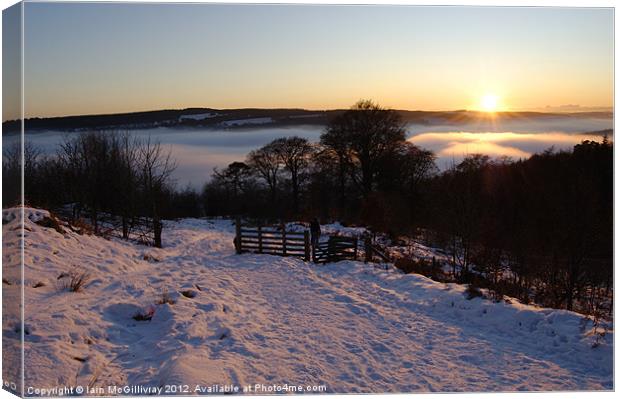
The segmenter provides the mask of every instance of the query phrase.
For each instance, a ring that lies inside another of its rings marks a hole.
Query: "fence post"
[[[258,229],[258,242],[258,252],[261,253],[263,252],[263,242],[262,231],[262,227],[259,225],[257,229]]]
[[[365,259],[364,261],[365,263],[373,261],[372,260],[372,248],[371,241],[370,237],[366,237],[364,241],[365,247]]]
[[[337,250],[335,247],[335,237],[333,236],[329,236],[328,240],[327,253],[327,261],[330,262],[335,261],[333,260],[337,258]]]
[[[234,242],[237,255],[238,253],[239,255],[242,251],[241,234],[241,222],[240,217],[236,217],[236,233]]]
[[[311,253],[312,261],[313,263],[317,263],[317,260],[316,255],[318,248],[319,244],[317,242],[317,245],[311,245]]]
[[[308,262],[310,261],[310,241],[309,234],[308,230],[304,230],[304,243],[305,257],[305,261]]]
[[[285,224],[282,223],[281,225],[282,235],[282,242],[283,252],[283,256],[285,256],[287,255],[286,242],[286,235]]]

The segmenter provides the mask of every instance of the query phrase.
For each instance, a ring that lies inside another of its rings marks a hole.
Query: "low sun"
[[[483,96],[481,100],[481,109],[487,112],[494,112],[498,110],[499,101],[499,97],[496,95],[488,93]]]

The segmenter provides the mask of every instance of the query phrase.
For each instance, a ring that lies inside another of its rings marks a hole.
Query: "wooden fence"
[[[111,214],[107,212],[96,212],[97,228],[95,233],[104,236],[126,239],[145,245],[154,245],[154,226],[153,219],[148,217],[140,216],[127,217],[124,221],[121,216]],[[82,208],[78,213],[69,207],[53,209],[53,213],[72,224],[85,223],[95,231],[95,227],[92,222],[92,211]]]
[[[279,229],[271,227],[251,227],[242,225],[240,219],[237,219],[236,224],[235,248],[237,253],[249,252],[274,255],[299,257],[307,261],[318,263],[334,262],[342,260],[356,260],[358,253],[357,238],[334,236],[330,236],[326,242],[321,242],[316,246],[312,247],[310,241],[310,235],[308,230],[301,232],[287,231],[282,224]]]
[[[309,231],[299,232],[287,231],[282,225],[280,229],[261,227],[250,227],[242,226],[238,218],[236,224],[236,230],[235,245],[237,253],[250,252],[283,256],[289,256],[300,257],[307,261],[311,261],[311,251]]]
[[[375,257],[377,257],[383,262],[390,263],[390,258],[382,251],[379,248],[372,244],[372,240],[370,238],[366,238],[364,242],[365,262],[373,262]]]
[[[358,259],[358,237],[329,236],[327,241],[320,242],[317,246],[311,247],[309,231],[306,230],[302,232],[286,231],[285,226],[281,225],[279,229],[272,227],[255,227],[243,226],[240,219],[236,219],[236,226],[235,247],[237,253],[249,252],[274,255],[299,257],[307,261],[311,260],[315,263],[324,263]],[[383,262],[391,262],[386,254],[373,244],[370,238],[365,238],[364,243],[364,262],[373,262],[377,257]]]
[[[313,261],[316,263],[322,263],[335,262],[343,260],[357,260],[357,238],[334,236],[330,236],[327,242],[321,242],[313,248]]]

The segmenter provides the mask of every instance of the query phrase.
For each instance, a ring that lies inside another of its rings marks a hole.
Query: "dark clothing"
[[[311,240],[312,246],[317,246],[319,242],[319,238],[321,234],[320,224],[319,224],[318,220],[314,219],[310,224]]]

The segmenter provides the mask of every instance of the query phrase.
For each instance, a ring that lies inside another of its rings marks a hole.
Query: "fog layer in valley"
[[[468,154],[481,153],[496,157],[508,156],[514,159],[525,158],[549,148],[567,149],[584,140],[601,140],[601,134],[586,133],[612,128],[613,120],[605,118],[584,118],[567,117],[538,120],[521,119],[502,122],[487,120],[477,123],[459,124],[408,124],[407,129],[409,139],[412,143],[435,152],[439,168],[443,169],[458,161]],[[249,129],[209,129],[163,128],[133,130],[133,134],[139,137],[150,137],[170,147],[178,165],[174,177],[179,187],[190,186],[200,188],[210,177],[214,167],[222,168],[234,161],[242,161],[250,150],[257,148],[279,137],[298,136],[306,138],[313,142],[318,142],[323,131],[323,126],[293,126],[289,127],[261,127]],[[26,132],[27,140],[47,154],[52,154],[65,136],[80,133],[51,131]],[[17,136],[5,136],[5,146],[17,141]]]

